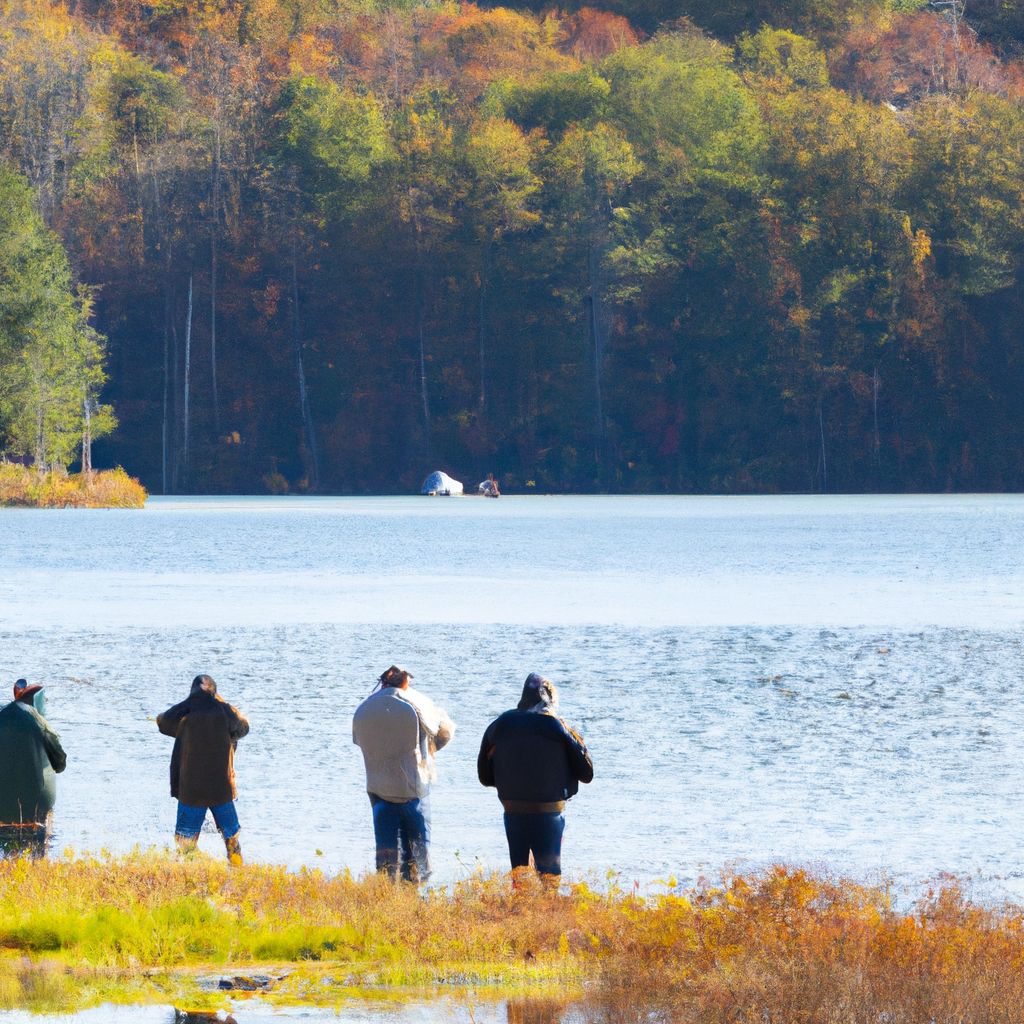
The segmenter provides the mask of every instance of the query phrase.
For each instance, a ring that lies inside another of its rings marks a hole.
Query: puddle
[[[441,1020],[455,1024],[586,1024],[587,1017],[579,1010],[557,1000],[547,999],[517,999],[495,1002],[477,1002],[470,999],[437,999],[417,1002],[359,1001],[332,1008],[314,1007],[271,1007],[254,1000],[226,1004],[225,1009],[217,1013],[207,1012],[187,1013],[168,1005],[136,1006],[103,1005],[72,1014],[34,1013],[23,1011],[0,1011],[0,1024],[217,1024],[294,1024],[410,1024],[430,1024]]]

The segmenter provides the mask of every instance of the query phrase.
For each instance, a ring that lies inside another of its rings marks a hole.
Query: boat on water
[[[421,487],[421,495],[428,496],[462,496],[464,492],[464,486],[461,482],[451,477],[442,471],[435,471],[428,475]]]

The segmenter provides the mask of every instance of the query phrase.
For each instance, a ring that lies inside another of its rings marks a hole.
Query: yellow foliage
[[[614,887],[601,894],[581,884],[563,895],[529,878],[517,889],[505,877],[479,875],[449,888],[424,892],[374,876],[361,879],[261,865],[232,870],[219,860],[197,857],[182,861],[150,852],[118,859],[75,857],[53,862],[0,861],[0,946],[11,954],[0,962],[0,1006],[28,1005],[32,991],[67,1006],[93,997],[102,977],[108,999],[118,985],[189,991],[196,966],[294,965],[293,974],[273,999],[286,1002],[371,984],[418,988],[459,983],[519,992],[553,986],[583,998],[602,1019],[690,1020],[713,1024],[745,1020],[787,1021],[968,1020],[975,1024],[1014,1019],[1024,1000],[1024,916],[1019,908],[984,909],[967,901],[955,880],[945,880],[906,913],[892,909],[887,891],[784,866],[645,898]]]
[[[142,508],[148,495],[139,481],[131,477],[121,468],[89,474],[68,474],[57,472],[40,473],[32,468],[10,463],[0,463],[0,506],[20,506],[46,508],[79,507],[102,508]]]

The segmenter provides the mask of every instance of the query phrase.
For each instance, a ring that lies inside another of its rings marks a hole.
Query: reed
[[[67,857],[56,861],[0,862],[0,1006],[69,1007],[101,999],[168,1001],[169,992],[198,1003],[217,999],[199,983],[203,972],[277,971],[282,979],[265,998],[281,1003],[338,1001],[371,988],[400,996],[467,987],[505,995],[555,992],[585,1001],[594,1016],[608,1021],[741,1022],[800,1024],[920,1021],[985,1023],[1014,1020],[1024,1002],[1024,913],[1015,906],[988,908],[970,902],[957,879],[944,879],[907,910],[895,910],[885,890],[784,866],[683,889],[672,884],[646,898],[613,887],[601,893],[581,883],[557,894],[530,880],[515,890],[506,877],[480,875],[453,886],[424,892],[374,876],[364,878],[258,865],[235,870],[203,855],[181,862],[166,854],[140,853],[120,858]]]
[[[0,463],[0,506],[17,506],[43,508],[81,507],[88,508],[142,508],[148,495],[138,480],[131,477],[121,468],[94,472],[89,474],[69,474],[56,471],[41,473],[32,468],[10,463]]]

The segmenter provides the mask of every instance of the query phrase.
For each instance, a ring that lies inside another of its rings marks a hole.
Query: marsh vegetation
[[[906,908],[895,907],[887,890],[780,865],[751,875],[727,875],[683,889],[670,878],[648,896],[614,887],[601,892],[582,883],[549,892],[528,875],[516,889],[505,876],[474,876],[454,885],[423,892],[373,876],[362,878],[262,865],[232,871],[218,861],[199,856],[180,862],[157,852],[118,858],[69,857],[51,862],[8,861],[0,866],[0,1006],[69,1010],[100,1002],[186,1002],[197,1007],[223,1005],[218,976],[267,975],[258,996],[273,1005],[336,1004],[368,994],[418,1000],[433,993],[574,999],[594,1020],[751,1021],[1006,1021],[1024,1001],[1024,913],[1017,907],[986,908],[970,901],[957,879],[942,879]]]

